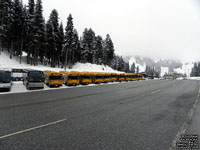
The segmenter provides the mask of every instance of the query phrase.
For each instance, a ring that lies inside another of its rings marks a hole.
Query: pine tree
[[[74,28],[73,23],[73,19],[71,14],[70,13],[67,19],[67,25],[65,29],[65,34],[64,43],[65,57],[66,55],[65,60],[65,71],[68,64],[70,69],[72,66],[72,61],[73,55],[72,57],[73,51],[73,32]]]
[[[58,48],[60,48],[59,33],[59,27],[58,18],[58,14],[57,10],[53,9],[51,13],[47,24],[48,24],[47,27],[48,37],[47,35],[48,45],[48,51],[49,49],[51,63],[51,67],[55,67],[56,63],[58,66],[60,61],[59,59],[60,55],[60,51],[62,51]]]
[[[16,56],[20,56],[21,50],[21,43],[23,42],[21,42],[23,38],[22,33],[23,35],[23,26],[24,22],[23,17],[23,7],[22,3],[18,0],[14,0],[13,7],[13,21],[12,25],[13,31],[12,29],[13,33],[12,31],[13,37],[13,44],[14,50],[12,47],[12,52],[14,52],[15,57]],[[12,53],[10,54],[12,55]]]
[[[32,64],[31,60],[29,59],[31,59],[31,55],[33,55],[34,49],[34,43],[33,39],[34,35],[34,17],[35,5],[35,1],[33,0],[29,0],[28,5],[28,12],[27,17],[28,15],[27,22],[27,28],[28,26],[27,33],[28,31],[27,38],[28,45],[27,50],[27,63],[30,64],[30,63]]]
[[[3,38],[5,37],[4,28],[4,13],[3,15],[4,11],[4,5],[5,5],[3,0],[1,0],[0,3],[0,54],[1,56],[1,51],[3,51]]]
[[[96,65],[97,64],[102,64],[103,62],[103,45],[102,44],[103,40],[101,36],[97,36],[95,39],[95,43],[94,47],[95,51],[95,55],[94,56]]]
[[[13,6],[14,6],[12,1],[10,0],[1,0],[0,3],[1,3],[0,10],[0,16],[1,14],[0,23],[0,51],[2,50],[3,52],[3,49],[8,49],[6,50],[10,51],[12,40],[12,34],[13,36],[12,32],[11,27],[14,27],[12,26],[13,18],[13,14],[14,14],[13,10]]]
[[[106,35],[104,50],[105,56],[104,54],[105,60],[104,59],[105,63],[105,64],[111,66],[111,63],[114,57],[114,46],[109,34]]]
[[[36,65],[38,64],[38,56],[40,56],[40,60],[42,63],[44,53],[45,45],[46,41],[45,43],[45,25],[42,12],[42,4],[41,0],[37,0],[35,8],[33,24],[34,29],[33,40],[34,43],[33,44],[34,51],[33,52],[33,60],[34,58],[33,62],[35,66]]]
[[[81,52],[80,43],[78,33],[76,29],[74,29],[73,34],[73,42],[72,46],[73,50],[71,51],[73,51],[72,64],[76,63],[76,62],[80,61],[81,55],[80,56]]]
[[[94,50],[95,38],[95,34],[93,30],[91,28],[89,29],[86,28],[83,33],[82,42],[81,40],[82,44],[82,48],[84,49],[82,52],[82,54],[84,58],[84,62],[88,62],[91,63],[93,62]]]
[[[131,70],[129,70],[133,73],[135,73],[135,63],[133,61],[133,64],[131,66]]]
[[[59,26],[59,35],[58,33],[59,37],[58,40],[59,38],[58,44],[59,42],[58,46],[58,50],[59,60],[62,64],[63,67],[64,65],[64,60],[63,51],[64,37],[64,31],[62,21]],[[59,68],[59,63],[58,66]]]
[[[136,72],[138,75],[139,71],[139,66],[137,66],[136,68]]]

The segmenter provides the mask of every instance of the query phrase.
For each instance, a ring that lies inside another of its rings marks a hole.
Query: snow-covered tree
[[[70,68],[72,67],[73,49],[73,34],[74,28],[73,23],[73,19],[71,14],[70,13],[67,19],[67,25],[65,29],[64,47],[65,53],[65,71],[67,66],[67,64]]]
[[[131,66],[130,72],[131,71],[133,73],[135,73],[136,68],[135,67],[135,62],[133,62]]]
[[[41,56],[44,54],[45,44],[46,43],[45,40],[45,24],[42,12],[43,11],[42,8],[42,4],[41,0],[37,0],[35,8],[34,16],[33,21],[33,26],[34,24],[33,28],[34,32],[33,37],[33,64],[36,65],[38,64],[38,57]],[[40,57],[40,60],[44,60],[42,59],[44,58]]]

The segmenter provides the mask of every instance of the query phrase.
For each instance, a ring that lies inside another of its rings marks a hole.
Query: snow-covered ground
[[[192,69],[194,65],[193,63],[184,63],[182,67],[180,68],[175,69],[176,72],[179,73],[186,74],[187,76],[188,77],[189,77]]]
[[[200,77],[189,77],[186,79],[195,80],[200,80]]]
[[[32,66],[27,64],[23,62],[20,64],[18,59],[15,58],[11,59],[9,58],[9,54],[4,52],[2,52],[0,56],[0,69],[3,68],[10,68],[27,69],[34,69],[43,71],[46,70],[56,71],[58,72],[63,70],[65,69],[59,68],[54,68],[40,65],[36,66]],[[82,71],[93,72],[119,72],[115,70],[114,70],[110,67],[109,66],[99,65],[88,63],[82,64],[84,63],[76,63],[73,67],[72,69],[67,69],[67,71],[77,71],[84,72]]]

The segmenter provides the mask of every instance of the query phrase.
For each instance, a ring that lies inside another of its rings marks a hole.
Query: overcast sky
[[[117,54],[125,56],[130,55],[136,55],[149,56],[155,58],[171,58],[189,61],[196,60],[200,60],[200,0],[42,0],[45,20],[47,20],[52,9],[57,9],[60,19],[65,26],[69,13],[71,13],[74,19],[74,26],[78,31],[79,35],[82,35],[84,28],[92,28],[96,34],[100,35],[104,38],[107,33],[109,33],[114,43],[115,49]],[[26,4],[28,0],[23,0]]]

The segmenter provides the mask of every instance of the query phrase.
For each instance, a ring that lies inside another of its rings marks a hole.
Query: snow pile
[[[136,63],[136,61],[135,57],[132,57],[129,61],[129,66],[131,66],[134,62],[135,64],[135,68],[139,67],[139,72],[145,72],[146,66],[145,62],[144,65],[139,65],[141,64]],[[142,57],[141,58],[142,60]]]
[[[193,80],[200,80],[200,77],[189,77],[186,79]]]
[[[192,69],[194,65],[193,63],[184,63],[184,65],[180,68],[175,69],[175,72],[184,74],[188,75],[186,76],[189,77]]]
[[[27,69],[34,69],[43,71],[45,70],[49,70],[58,72],[63,70],[65,69],[59,68],[54,68],[46,66],[40,65],[36,66],[32,66],[23,62],[20,64],[18,59],[15,58],[11,59],[9,58],[9,54],[4,52],[2,52],[0,56],[0,68],[10,68]],[[84,63],[76,63],[73,67],[72,69],[67,69],[67,71],[79,71],[98,72],[119,72],[115,70],[114,70],[110,67],[109,66],[99,65],[88,63],[82,64]]]

